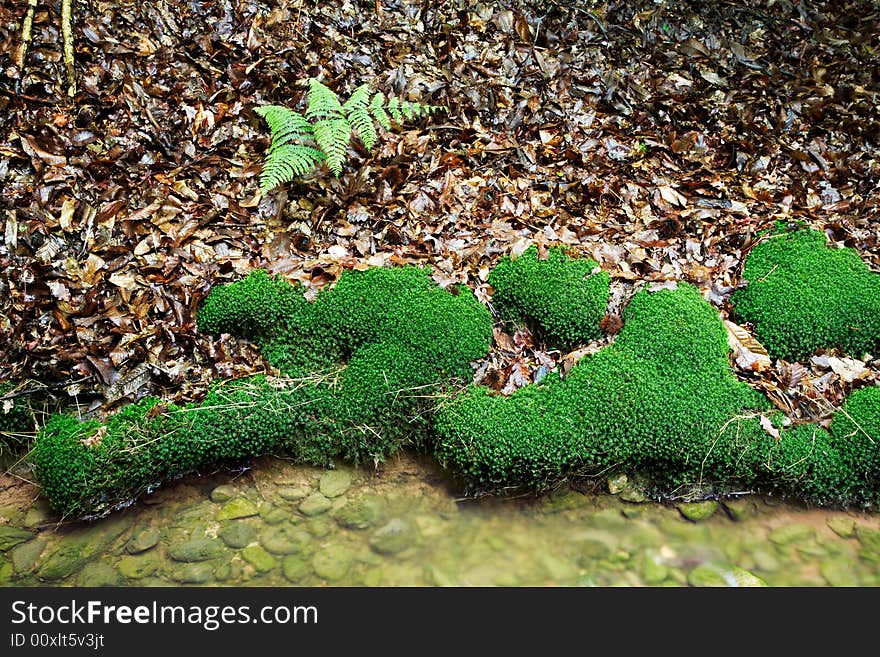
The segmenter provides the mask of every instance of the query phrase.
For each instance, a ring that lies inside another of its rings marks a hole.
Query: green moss
[[[600,336],[599,324],[606,311],[609,295],[609,274],[598,269],[597,262],[589,259],[569,257],[562,248],[549,248],[547,260],[539,260],[536,246],[532,246],[517,258],[504,257],[490,274],[488,281],[494,289],[493,300],[509,317],[527,322],[532,330],[553,346],[567,349]]]
[[[852,495],[880,503],[880,387],[874,386],[860,389],[852,393],[832,420],[831,429],[832,442],[844,461],[857,475]]]
[[[860,478],[833,444],[827,431],[810,426],[783,432],[778,442],[759,425],[762,412],[780,424],[779,413],[768,413],[768,403],[762,396],[735,378],[728,363],[725,330],[716,312],[691,285],[682,284],[675,291],[638,292],[625,311],[626,325],[614,344],[577,364],[564,380],[550,376],[546,384],[522,388],[508,398],[492,394],[484,387],[471,387],[465,394],[441,407],[436,418],[438,458],[472,490],[493,492],[521,488],[545,488],[572,472],[597,473],[616,468],[649,474],[656,497],[696,484],[722,493],[740,486],[773,489],[823,504],[854,500],[853,485]],[[865,414],[880,422],[876,408]]]
[[[799,360],[808,359],[815,350],[835,347],[859,357],[880,347],[880,275],[872,273],[855,250],[829,248],[823,234],[815,230],[799,229],[770,236],[751,249],[742,274],[748,285],[734,293],[732,298],[737,314],[755,327],[756,335],[772,357]]]
[[[107,512],[181,474],[247,460],[257,455],[282,452],[298,462],[327,466],[337,457],[357,462],[377,462],[406,442],[423,440],[427,429],[426,410],[443,387],[461,377],[471,378],[469,362],[485,355],[491,342],[492,324],[488,310],[467,290],[444,291],[436,286],[425,269],[403,268],[344,273],[336,287],[319,295],[310,305],[295,287],[260,272],[211,292],[198,315],[203,327],[242,334],[261,344],[268,359],[290,377],[283,379],[253,377],[216,385],[202,402],[184,407],[157,407],[158,400],[148,399],[128,406],[105,423],[56,415],[39,434],[32,457],[37,477],[53,509],[69,517]]]

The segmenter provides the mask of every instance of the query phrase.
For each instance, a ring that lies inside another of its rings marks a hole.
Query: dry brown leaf
[[[728,320],[723,320],[728,334],[728,344],[735,353],[737,365],[744,370],[758,372],[766,371],[772,367],[772,362],[765,348],[744,328]]]

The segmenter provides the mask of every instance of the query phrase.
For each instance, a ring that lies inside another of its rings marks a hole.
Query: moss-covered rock
[[[283,451],[297,462],[326,466],[339,457],[356,463],[380,461],[408,441],[422,441],[427,435],[426,407],[432,395],[456,380],[472,376],[469,362],[486,354],[492,339],[491,313],[466,288],[440,289],[424,269],[408,267],[345,272],[334,288],[319,295],[314,303],[307,302],[298,288],[257,270],[241,281],[214,289],[198,312],[201,330],[234,332],[257,341],[268,360],[285,374],[301,379],[279,383],[262,376],[223,383],[213,388],[201,403],[178,407],[147,398],[125,408],[104,423],[62,415],[53,417],[38,435],[32,455],[34,470],[53,509],[68,517],[105,513],[181,474],[247,460],[258,455]],[[219,516],[255,510],[232,508],[230,499]]]
[[[609,275],[600,269],[594,260],[570,257],[563,248],[549,248],[546,259],[539,259],[537,248],[532,246],[517,258],[504,257],[490,274],[488,281],[494,288],[493,302],[510,317],[527,323],[535,333],[544,338],[551,346],[565,348],[597,338],[600,334],[599,323],[605,313],[609,297]]]
[[[829,248],[824,234],[814,230],[799,228],[771,235],[756,245],[749,253],[742,273],[747,285],[734,293],[732,300],[737,314],[755,327],[756,335],[772,357],[800,360],[808,359],[815,350],[835,347],[859,357],[866,352],[876,353],[880,343],[880,275],[871,272],[855,250]]]

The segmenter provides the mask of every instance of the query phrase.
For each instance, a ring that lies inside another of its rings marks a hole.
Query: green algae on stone
[[[353,563],[353,555],[345,546],[331,545],[316,553],[312,561],[312,566],[316,574],[323,579],[333,582],[341,580],[347,575]]]
[[[32,531],[7,525],[0,525],[0,552],[5,551],[33,538],[34,534]]]
[[[304,529],[287,523],[267,528],[260,534],[259,540],[261,545],[269,552],[280,555],[301,554],[307,551],[312,541],[311,535]]]
[[[718,502],[713,500],[679,504],[677,507],[683,517],[694,522],[698,522],[706,519],[712,516],[716,511],[718,507]]]
[[[158,544],[160,537],[160,530],[154,526],[139,527],[134,530],[125,547],[126,551],[130,554],[137,554],[149,550]]]
[[[183,562],[198,562],[205,561],[216,558],[222,555],[224,551],[224,547],[220,541],[207,537],[201,537],[174,544],[168,546],[167,551],[170,558],[176,561]]]
[[[310,569],[309,565],[303,557],[299,555],[287,555],[282,560],[282,573],[287,580],[294,584],[302,584],[303,580],[309,575]]]
[[[175,581],[184,584],[206,584],[212,579],[214,568],[211,564],[202,562],[203,563],[188,563],[182,564],[171,570],[170,574],[170,578]]]
[[[319,492],[311,494],[302,501],[298,508],[301,513],[306,516],[311,517],[323,514],[330,510],[332,503],[329,499]]]
[[[415,545],[419,539],[418,528],[410,521],[402,518],[393,518],[373,533],[370,540],[370,545],[376,553],[387,555],[395,555]]]
[[[47,538],[39,537],[33,540],[23,543],[10,550],[9,553],[17,575],[21,576],[32,572],[36,567],[40,557],[48,542]]]
[[[826,519],[826,524],[832,532],[841,538],[848,539],[856,537],[856,522],[853,518],[837,516],[835,515]]]
[[[120,586],[122,582],[122,578],[119,572],[107,563],[98,561],[86,564],[78,573],[76,579],[76,586],[81,587],[113,587]]]
[[[350,473],[344,470],[331,470],[320,477],[319,485],[319,489],[322,494],[329,498],[335,498],[341,496],[348,490],[351,485],[351,477]]]
[[[220,521],[251,517],[259,514],[259,510],[256,504],[252,501],[243,497],[235,497],[226,502],[217,515],[217,520]]]
[[[758,338],[773,359],[808,360],[815,350],[836,348],[859,358],[866,352],[876,353],[880,343],[880,275],[871,272],[855,250],[847,248],[830,248],[824,234],[815,230],[799,228],[770,236],[758,243],[747,255],[742,277],[748,284],[734,292],[732,299],[737,315],[753,325]]]
[[[128,555],[121,558],[117,564],[117,568],[122,575],[130,579],[141,579],[153,575],[159,568],[162,562],[157,552],[147,552],[136,555]]]
[[[341,527],[348,529],[362,530],[377,526],[382,520],[385,514],[385,506],[378,496],[371,494],[348,500],[345,505],[335,511],[333,517]]]
[[[257,526],[251,522],[246,520],[233,520],[223,524],[218,532],[218,536],[227,547],[235,549],[243,548],[255,541],[258,533]]]
[[[254,567],[257,572],[263,573],[271,571],[277,566],[277,562],[275,558],[261,546],[257,545],[252,545],[244,548],[240,553],[243,559]]]
[[[211,501],[218,503],[223,503],[228,501],[237,495],[237,490],[232,486],[228,484],[224,484],[216,487],[211,491],[210,497]]]
[[[808,525],[795,523],[780,526],[770,531],[767,538],[774,544],[785,546],[810,540],[815,537],[815,532],[814,528]]]

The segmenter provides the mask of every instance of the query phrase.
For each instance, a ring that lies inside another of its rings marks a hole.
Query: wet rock
[[[860,544],[859,556],[866,560],[874,562],[880,562],[880,530],[875,529],[860,525],[855,528],[855,534]]]
[[[622,507],[621,512],[623,516],[629,519],[633,519],[638,518],[644,514],[644,510],[641,506],[634,505],[630,506]]]
[[[53,514],[45,501],[39,500],[26,512],[23,522],[23,526],[29,528],[36,528],[46,524],[52,522],[53,518]]]
[[[153,526],[138,527],[134,530],[131,537],[126,544],[125,549],[130,554],[137,554],[143,552],[152,548],[159,543],[160,536],[160,532],[158,528]]]
[[[29,540],[34,537],[33,532],[25,529],[4,525],[0,525],[0,551],[5,551]]]
[[[0,508],[0,518],[5,519],[9,525],[19,525],[22,521],[22,511],[15,505],[2,505]]]
[[[299,501],[304,499],[312,492],[311,489],[305,486],[298,486],[296,487],[282,487],[277,490],[277,495],[281,498],[288,501]]]
[[[628,479],[626,475],[627,474],[619,473],[608,478],[607,483],[609,493],[613,495],[619,494],[625,490],[628,483]]]
[[[820,573],[829,585],[837,587],[852,587],[859,586],[860,583],[857,576],[854,571],[852,560],[842,559],[825,559],[820,564]]]
[[[246,520],[234,520],[223,524],[217,535],[227,547],[235,549],[244,548],[256,540],[257,534],[257,528],[253,523]]]
[[[104,562],[92,562],[85,565],[76,577],[76,586],[83,587],[112,587],[122,585],[122,576],[111,565]]]
[[[245,548],[241,551],[241,555],[244,560],[255,568],[258,573],[265,573],[271,571],[277,566],[277,562],[275,558],[261,546],[257,545],[253,545]]]
[[[641,562],[641,576],[644,583],[649,586],[654,586],[660,584],[668,576],[669,570],[662,562],[660,554],[653,550],[646,550],[643,554]]]
[[[322,494],[329,498],[334,498],[343,495],[349,488],[351,484],[351,476],[349,472],[342,470],[331,470],[322,475],[319,482],[319,489]]]
[[[743,568],[733,567],[731,571],[737,587],[765,587],[768,585],[764,580]]]
[[[766,586],[766,582],[743,568],[722,566],[715,564],[703,564],[692,569],[688,575],[688,585],[696,587],[757,587]]]
[[[365,587],[376,587],[381,585],[384,579],[384,576],[381,568],[373,568],[365,572],[362,580]]]
[[[358,498],[348,500],[346,504],[334,512],[334,518],[341,527],[348,529],[362,530],[377,526],[382,522],[384,513],[384,506],[379,496],[369,495]]]
[[[770,550],[766,549],[755,549],[752,554],[752,558],[755,564],[756,568],[763,572],[772,573],[777,571],[780,567],[779,561],[775,554]]]
[[[851,518],[840,516],[834,516],[827,519],[826,523],[833,532],[842,538],[850,538],[854,536],[855,532],[855,521]]]
[[[309,565],[301,556],[289,555],[283,558],[282,563],[282,572],[285,578],[292,583],[299,584],[309,575]]]
[[[542,512],[551,514],[573,509],[578,508],[583,504],[584,496],[567,488],[557,492],[552,493],[543,498],[540,508]]]
[[[260,544],[271,553],[283,555],[294,554],[301,554],[307,551],[312,539],[309,532],[288,523],[266,528],[260,535]]]
[[[310,521],[307,526],[310,533],[317,538],[324,538],[330,535],[335,530],[335,526],[330,522],[324,518],[318,518]]]
[[[107,544],[108,534],[98,535],[90,529],[86,529],[72,532],[59,541],[46,559],[41,564],[37,571],[37,575],[41,580],[52,581],[63,579],[78,571],[96,555],[101,553]]]
[[[815,538],[815,531],[813,527],[803,524],[792,524],[780,526],[769,532],[768,539],[775,544],[780,545],[788,545],[809,540]]]
[[[379,554],[390,555],[397,554],[414,545],[418,539],[418,532],[414,525],[406,520],[399,518],[393,518],[373,534],[370,540],[370,547]]]
[[[298,507],[300,512],[304,515],[310,517],[321,515],[329,510],[333,503],[325,496],[321,493],[316,492],[311,494],[302,501]]]
[[[554,583],[558,584],[565,583],[573,579],[577,574],[578,570],[575,565],[553,554],[546,552],[542,552],[539,556],[539,560],[543,569]],[[501,584],[496,581],[497,585],[510,586],[515,586],[519,585],[514,573],[508,573],[511,583]]]
[[[213,575],[213,568],[211,564],[205,563],[188,563],[177,568],[171,572],[170,576],[174,581],[186,584],[204,584],[210,581]]]
[[[647,496],[642,488],[630,485],[620,493],[620,499],[633,503],[642,503],[647,501]]]
[[[680,504],[677,507],[682,516],[693,522],[700,522],[712,516],[716,511],[718,507],[717,501],[711,500],[697,502]]]
[[[260,509],[260,517],[266,524],[273,525],[279,524],[284,521],[292,519],[291,512],[283,508],[266,503],[264,503]]]
[[[452,587],[456,586],[456,581],[443,570],[435,566],[431,566],[428,570],[428,574],[433,586],[446,587]]]
[[[48,541],[44,538],[37,538],[37,539],[21,544],[12,549],[9,554],[17,574],[22,575],[27,574],[33,571]]]
[[[242,578],[243,574],[241,564],[236,562],[229,562],[218,565],[214,570],[214,579],[221,582],[230,581],[236,582]]]
[[[334,545],[326,548],[315,555],[312,561],[312,565],[313,569],[318,576],[326,580],[333,582],[343,579],[348,573],[353,562],[353,555],[347,548],[338,545]]]
[[[692,569],[688,575],[688,584],[693,587],[724,587],[731,586],[733,579],[729,569],[723,568],[715,565],[701,564]]]
[[[742,521],[753,516],[757,513],[757,505],[754,499],[747,497],[724,500],[723,505],[729,516],[736,521]]]
[[[235,487],[227,484],[223,484],[216,487],[211,491],[210,500],[216,503],[224,503],[234,498],[238,492]]]
[[[192,539],[184,542],[169,546],[168,550],[168,554],[173,560],[181,562],[200,562],[219,557],[225,551],[222,545],[218,540],[205,537]]]
[[[612,554],[617,549],[619,541],[615,535],[608,531],[596,530],[587,530],[578,533],[572,538],[577,547],[577,551],[582,555],[581,564],[585,566],[591,561],[605,558]]]
[[[217,521],[231,520],[255,516],[259,514],[259,509],[255,503],[244,497],[236,497],[226,502],[217,515]]]
[[[117,564],[117,568],[122,575],[131,579],[141,579],[153,575],[158,569],[161,563],[158,553],[154,551],[136,555],[123,556]]]
[[[620,528],[627,524],[627,520],[622,514],[620,508],[609,508],[601,511],[593,515],[589,522],[592,527],[599,529],[604,529],[611,530]]]

